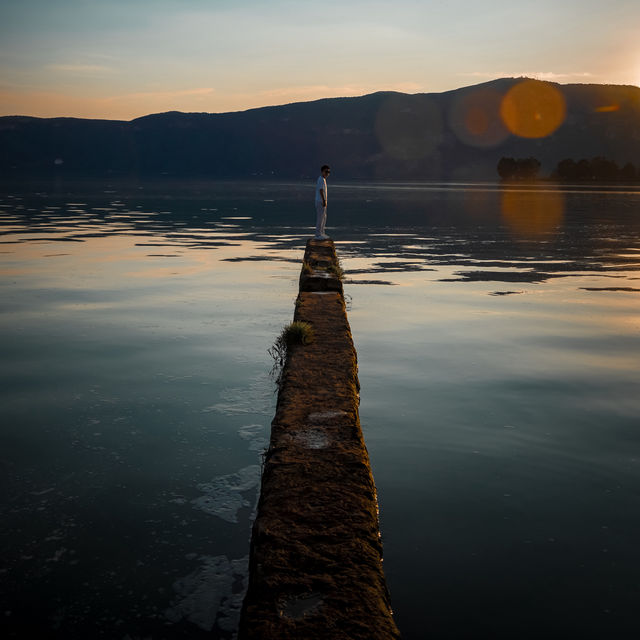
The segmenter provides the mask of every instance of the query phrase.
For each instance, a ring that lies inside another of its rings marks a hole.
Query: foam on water
[[[263,426],[260,424],[249,424],[241,427],[238,431],[240,437],[245,440],[250,440],[256,438],[258,433],[263,430]]]
[[[239,429],[238,434],[241,438],[249,443],[248,447],[250,451],[262,452],[267,448],[269,443],[268,439],[259,435],[263,430],[263,426],[259,424],[251,424],[243,426]]]
[[[232,561],[226,555],[201,557],[201,566],[187,575],[175,581],[173,586],[176,596],[171,605],[164,613],[166,619],[172,623],[177,623],[184,619],[194,624],[204,631],[212,631],[215,624],[222,630],[231,632],[237,629],[242,604],[248,581],[248,556]],[[237,581],[242,581],[242,588],[235,593],[233,587]]]
[[[272,383],[267,374],[257,378],[246,387],[242,388],[227,388],[220,392],[221,401],[202,409],[203,413],[217,412],[227,416],[250,414],[257,414],[268,415],[273,412],[274,398]]]
[[[261,470],[259,465],[250,465],[235,473],[215,478],[210,482],[197,485],[198,490],[204,494],[191,501],[194,507],[209,514],[214,515],[230,523],[238,523],[238,511],[244,507],[250,507],[251,503],[244,497],[243,493],[258,486],[260,479]]]

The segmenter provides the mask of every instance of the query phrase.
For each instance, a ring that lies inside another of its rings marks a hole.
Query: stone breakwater
[[[313,342],[289,348],[282,374],[275,417],[272,424],[270,445],[265,459],[258,513],[252,532],[249,585],[242,612],[239,639],[287,640],[348,639],[376,640],[401,637],[392,617],[389,595],[383,571],[376,491],[359,420],[359,389],[356,354],[347,318],[338,262],[332,240],[309,240],[306,248],[293,320],[311,323],[314,333]]]

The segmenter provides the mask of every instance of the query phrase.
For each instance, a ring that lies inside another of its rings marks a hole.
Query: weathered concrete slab
[[[300,292],[307,291],[336,291],[343,294],[342,280],[339,276],[339,266],[332,240],[311,240],[307,245],[300,277],[299,288]]]
[[[260,502],[252,536],[249,587],[243,608],[239,637],[267,639],[377,639],[400,638],[392,616],[388,592],[382,568],[382,549],[379,532],[376,491],[359,422],[357,359],[346,314],[341,281],[335,274],[339,269],[332,241],[308,241],[294,319],[311,323],[316,336],[313,342],[290,350],[283,373],[268,453],[265,461]]]

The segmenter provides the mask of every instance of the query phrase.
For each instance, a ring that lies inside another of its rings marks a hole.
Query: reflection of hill
[[[30,173],[108,175],[162,175],[243,178],[266,176],[305,178],[313,176],[319,164],[330,161],[335,167],[335,178],[371,178],[412,180],[465,179],[496,179],[496,164],[501,156],[538,158],[542,163],[542,174],[550,172],[562,158],[606,156],[622,165],[629,161],[640,165],[640,88],[628,86],[586,85],[551,85],[563,95],[567,110],[561,125],[546,138],[521,138],[509,133],[498,115],[503,95],[520,80],[503,79],[443,93],[408,95],[386,91],[356,98],[336,98],[221,114],[189,114],[174,112],[146,116],[129,122],[64,118],[42,119],[17,116],[0,118],[0,168],[5,175]]]

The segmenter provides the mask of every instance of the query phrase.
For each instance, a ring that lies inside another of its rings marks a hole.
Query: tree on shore
[[[533,180],[537,178],[541,165],[537,159],[532,157],[515,159],[510,157],[502,157],[498,163],[497,168],[498,173],[503,180]]]
[[[640,172],[632,163],[628,162],[621,169],[615,162],[600,156],[590,159],[581,159],[577,162],[571,158],[567,158],[560,161],[552,175],[553,178],[563,181],[584,181],[615,182],[619,181],[632,182],[640,180]]]
[[[640,169],[637,169],[632,163],[628,162],[620,170],[620,176],[623,181],[631,182],[640,180]]]

